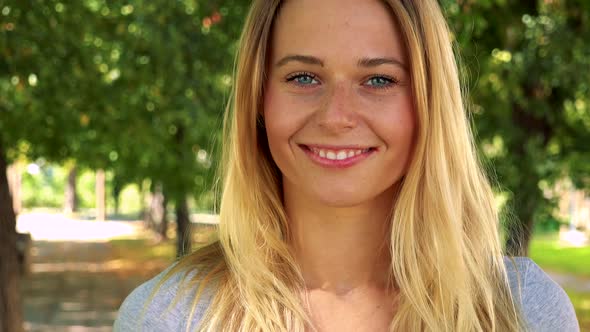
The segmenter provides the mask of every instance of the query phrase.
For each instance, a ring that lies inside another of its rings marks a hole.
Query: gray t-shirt
[[[516,257],[516,268],[509,259],[505,259],[511,288],[522,308],[530,330],[536,332],[575,332],[580,330],[573,306],[567,295],[561,287],[557,284],[530,259],[523,257]],[[135,289],[126,299],[122,305],[114,325],[114,331],[186,331],[191,309],[191,301],[195,294],[196,289],[179,298],[178,302],[173,303],[182,279],[182,274],[178,273],[164,283],[151,302],[146,307],[145,305],[152,291],[164,275],[165,271]],[[192,331],[197,327],[214,294],[214,290],[210,288],[205,291],[196,308],[190,327]],[[522,298],[519,294],[517,277],[520,272]]]

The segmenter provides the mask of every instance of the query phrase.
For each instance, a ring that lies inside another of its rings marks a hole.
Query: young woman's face
[[[383,195],[392,195],[394,186],[405,173],[411,154],[415,125],[408,59],[400,31],[388,9],[378,0],[299,0],[285,2],[274,26],[264,103],[264,118],[271,154],[283,175],[284,190],[330,206],[351,206],[371,201]]]

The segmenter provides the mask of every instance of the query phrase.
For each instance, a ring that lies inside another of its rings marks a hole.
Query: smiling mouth
[[[340,161],[355,160],[376,150],[377,149],[373,147],[361,148],[338,148],[304,145],[299,146],[308,153],[314,156],[314,157],[328,161]]]

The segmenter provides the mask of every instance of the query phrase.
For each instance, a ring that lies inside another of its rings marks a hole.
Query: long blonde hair
[[[436,0],[383,0],[392,11],[401,29],[409,57],[418,132],[412,161],[400,187],[391,222],[391,281],[399,290],[396,312],[390,327],[390,331],[517,331],[523,328],[519,308],[514,304],[507,278],[498,231],[498,219],[492,191],[477,159],[464,105],[449,29]],[[198,329],[204,331],[301,331],[311,327],[308,315],[300,300],[303,279],[288,247],[289,227],[282,203],[281,174],[270,155],[261,116],[268,52],[273,23],[281,7],[282,0],[254,0],[244,27],[236,62],[234,91],[225,116],[222,170],[222,192],[220,209],[219,240],[187,256],[168,273],[166,278],[181,271],[198,271],[186,282],[187,287],[198,287],[198,294],[207,286],[216,286],[213,299]],[[193,301],[193,312],[199,300],[198,296]]]

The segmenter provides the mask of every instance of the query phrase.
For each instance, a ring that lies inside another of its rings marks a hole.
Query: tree
[[[19,286],[18,274],[19,272],[17,259],[16,238],[16,230],[15,232],[16,219],[11,205],[10,209],[5,207],[0,208],[0,331],[22,331],[22,315],[20,307]],[[8,180],[5,172],[0,172],[0,202],[12,202],[8,186]],[[7,169],[7,164],[6,159],[0,153],[0,169]],[[3,148],[0,141],[0,149]]]
[[[454,30],[464,59],[464,72],[471,74],[468,79],[474,122],[482,155],[493,167],[502,191],[508,194],[508,205],[515,215],[506,222],[507,236],[506,248],[509,254],[526,255],[535,219],[540,217],[543,206],[549,204],[543,195],[542,188],[565,176],[573,177],[579,184],[588,183],[590,156],[587,143],[590,139],[589,85],[590,79],[590,45],[586,42],[590,32],[590,2],[577,0],[545,1],[528,0],[524,1],[489,0],[485,1],[443,1]]]
[[[184,254],[189,247],[182,240],[190,238],[190,223],[186,198],[211,187],[215,160],[211,140],[219,130],[223,110],[231,81],[229,73],[234,56],[236,42],[247,1],[229,1],[196,5],[190,1],[183,2],[155,1],[152,6],[141,6],[132,2],[118,8],[111,8],[105,18],[110,44],[110,53],[117,53],[117,58],[104,62],[116,75],[110,84],[113,88],[111,103],[116,110],[126,109],[131,111],[118,113],[118,121],[107,120],[109,130],[117,133],[117,141],[111,144],[112,167],[119,177],[138,182],[144,178],[150,178],[153,183],[161,183],[166,190],[167,197],[176,205],[178,249]],[[90,122],[106,121],[103,116],[98,116]],[[104,6],[92,8],[103,13]]]

